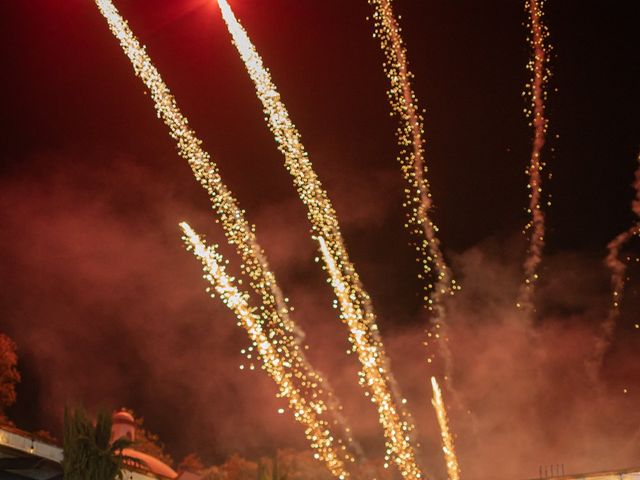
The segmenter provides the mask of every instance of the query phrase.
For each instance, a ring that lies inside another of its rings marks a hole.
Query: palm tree
[[[69,408],[65,408],[63,450],[64,450],[63,467],[65,480],[114,480],[123,478],[122,471],[123,462],[132,460],[122,455],[122,450],[132,444],[129,440],[122,438],[111,443],[111,434],[112,418],[108,412],[102,411],[97,414],[95,426],[82,408],[78,408],[71,412]]]
[[[272,460],[271,465],[271,469],[268,469],[265,464],[261,461],[258,467],[257,480],[287,480],[288,476],[287,473],[280,471],[277,453]]]

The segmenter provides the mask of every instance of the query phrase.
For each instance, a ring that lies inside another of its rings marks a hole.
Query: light
[[[226,0],[218,0],[223,17],[238,51],[253,82],[270,129],[285,160],[285,165],[292,177],[299,196],[307,208],[307,216],[311,225],[312,232],[321,242],[324,263],[332,278],[332,285],[341,309],[341,318],[350,330],[350,339],[362,366],[360,381],[371,395],[378,408],[379,416],[387,441],[387,455],[391,457],[405,478],[421,478],[412,446],[405,438],[413,429],[400,402],[400,395],[393,390],[393,380],[370,300],[348,255],[341,233],[336,213],[326,191],[323,187],[303,146],[300,134],[293,123],[276,87],[248,35],[236,18]]]
[[[431,377],[431,381],[433,393],[432,404],[435,410],[441,433],[442,447],[448,474],[449,480],[460,480],[460,470],[457,458],[455,452],[454,442],[449,427],[448,419],[444,402],[442,397],[442,393],[435,377]]]
[[[318,236],[321,251],[335,292],[340,306],[341,318],[348,326],[350,331],[349,341],[362,366],[359,378],[360,385],[365,387],[372,400],[378,408],[379,418],[385,434],[387,449],[385,459],[396,464],[403,477],[408,479],[423,478],[415,459],[415,453],[409,437],[410,427],[407,422],[403,420],[389,390],[384,365],[380,360],[380,352],[375,345],[367,338],[362,309],[351,298],[355,298],[350,287],[345,281],[323,238]]]
[[[421,272],[419,276],[423,281],[424,294],[423,299],[424,306],[431,312],[431,323],[440,334],[437,338],[437,345],[445,364],[446,374],[451,377],[452,365],[452,357],[447,342],[445,300],[461,288],[453,278],[442,252],[437,234],[438,228],[429,215],[433,205],[425,160],[425,145],[423,120],[411,82],[413,75],[408,69],[407,54],[400,31],[398,22],[394,14],[391,0],[368,0],[373,7],[374,37],[378,38],[385,58],[384,69],[390,83],[390,87],[387,93],[393,115],[398,117],[399,125],[396,135],[399,148],[398,160],[405,183],[404,191],[405,195],[404,203],[406,219],[405,225],[414,239],[413,246],[417,253],[416,261],[421,265]],[[431,363],[435,357],[433,352],[427,352],[427,362]]]
[[[173,96],[145,50],[110,0],[94,0],[106,20],[113,35],[118,39],[123,50],[131,62],[135,73],[143,82],[149,91],[157,113],[169,129],[170,136],[175,140],[179,154],[188,162],[195,177],[208,193],[214,209],[229,243],[234,245],[242,261],[241,269],[249,279],[249,284],[260,299],[259,315],[246,321],[254,321],[268,336],[270,343],[293,372],[290,380],[305,397],[313,400],[315,408],[331,417],[331,426],[346,431],[340,403],[328,383],[309,363],[303,352],[302,339],[305,335],[289,316],[289,309],[263,251],[257,242],[253,226],[249,224],[232,193],[224,183],[215,164],[202,146],[202,142],[188,124],[188,120],[179,109]],[[233,307],[243,299],[229,297],[226,301]],[[204,255],[203,245],[198,244],[194,247],[200,249],[195,254]],[[352,443],[351,436],[344,435],[348,442]]]
[[[640,221],[634,224],[627,230],[617,235],[608,245],[608,253],[605,259],[605,263],[611,274],[611,301],[608,314],[601,326],[601,336],[597,341],[594,356],[595,369],[600,367],[605,353],[610,344],[619,318],[626,280],[627,264],[621,257],[621,250],[628,241],[635,236],[640,236]],[[636,194],[631,206],[634,213],[640,220],[640,151],[637,157],[638,165],[635,172],[635,180],[633,184]],[[635,323],[635,329],[640,328],[640,324]],[[626,261],[631,260],[627,257]]]
[[[526,0],[525,7],[529,14],[531,57],[527,65],[532,74],[532,79],[526,86],[526,91],[522,93],[530,98],[530,107],[524,111],[529,118],[534,133],[529,165],[526,171],[528,178],[528,206],[526,210],[531,216],[524,229],[525,234],[529,231],[529,244],[524,264],[524,283],[521,287],[517,306],[530,314],[533,309],[533,297],[535,284],[538,279],[537,269],[542,259],[542,253],[545,243],[545,217],[542,208],[542,172],[545,165],[541,158],[542,149],[545,143],[548,126],[548,120],[545,115],[545,104],[547,97],[547,91],[546,87],[550,73],[548,66],[549,51],[550,47],[546,42],[548,35],[548,30],[543,22],[544,10],[544,0]]]
[[[332,436],[329,424],[319,416],[324,410],[306,396],[296,385],[298,372],[288,367],[280,348],[271,341],[268,334],[263,328],[255,309],[249,305],[249,296],[236,288],[231,277],[226,274],[223,257],[215,250],[215,246],[208,247],[199,236],[186,222],[182,222],[183,239],[188,248],[200,259],[205,274],[204,278],[210,283],[225,305],[232,310],[237,317],[240,325],[244,328],[262,360],[262,367],[279,387],[279,395],[288,400],[290,410],[294,413],[294,418],[305,427],[305,434],[311,445],[319,457],[336,477],[346,479],[350,477],[345,467],[344,453],[339,441]],[[283,413],[284,409],[279,409],[278,413]]]

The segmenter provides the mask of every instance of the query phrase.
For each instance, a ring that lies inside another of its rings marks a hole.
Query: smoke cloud
[[[163,440],[177,459],[194,450],[211,463],[235,452],[251,458],[271,453],[280,447],[306,448],[304,436],[290,416],[276,413],[283,405],[269,379],[240,352],[249,342],[220,301],[206,298],[199,264],[182,247],[177,223],[185,219],[219,245],[237,272],[237,261],[187,170],[174,178],[151,162],[125,156],[96,155],[89,168],[80,154],[48,153],[23,160],[37,176],[9,172],[0,188],[0,263],[4,275],[0,298],[4,330],[16,340],[25,374],[14,416],[21,427],[59,432],[63,407],[66,402],[133,408]],[[521,279],[522,236],[491,238],[463,252],[448,254],[464,289],[448,303],[455,393],[444,391],[464,478],[508,479],[536,477],[540,465],[564,464],[566,473],[632,466],[640,455],[638,399],[640,371],[632,343],[624,336],[634,322],[622,316],[619,337],[605,358],[601,379],[595,383],[587,374],[586,362],[592,354],[599,325],[609,305],[608,277],[600,258],[569,251],[546,257],[536,300],[537,312],[530,323],[514,305]],[[435,478],[445,478],[436,419],[430,404],[430,377],[440,366],[428,367],[424,344],[427,315],[420,307],[420,293],[402,231],[399,211],[390,200],[399,183],[394,171],[375,170],[357,177],[335,173],[326,183],[344,227],[348,245],[381,313],[380,326],[397,376],[418,427],[420,461]],[[294,198],[281,197],[247,213],[257,225],[257,235],[295,308],[293,315],[307,333],[310,360],[327,375],[345,405],[345,412],[370,458],[383,453],[382,434],[373,409],[356,383],[357,360],[348,353],[346,330],[331,307],[332,293],[317,263],[317,245],[309,239],[304,211]],[[21,410],[20,404],[37,406],[37,411]],[[635,296],[629,293],[629,311],[633,311]]]

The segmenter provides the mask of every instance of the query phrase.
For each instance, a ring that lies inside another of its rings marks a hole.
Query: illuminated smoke
[[[628,241],[635,236],[640,235],[640,222],[636,222],[632,227],[616,236],[608,245],[608,254],[604,261],[611,273],[611,289],[612,295],[611,302],[608,314],[601,326],[601,334],[596,343],[594,358],[594,364],[595,372],[590,372],[596,375],[600,367],[605,353],[612,339],[620,313],[620,309],[625,285],[627,265],[620,257],[621,250]],[[638,166],[635,172],[635,180],[633,184],[636,194],[631,206],[634,213],[640,220],[640,152],[637,158]]]
[[[423,118],[420,113],[416,97],[411,85],[413,74],[409,71],[406,52],[400,32],[400,28],[394,15],[391,0],[368,0],[374,8],[373,14],[375,33],[385,57],[384,70],[391,84],[388,93],[392,113],[398,116],[400,125],[397,130],[397,139],[400,150],[397,158],[400,163],[402,173],[406,183],[404,205],[406,209],[406,226],[416,240],[415,245],[418,255],[417,260],[421,265],[420,277],[424,282],[425,295],[424,300],[427,307],[432,313],[431,321],[435,331],[428,333],[427,346],[432,338],[436,339],[440,353],[444,361],[447,381],[449,380],[452,367],[452,357],[447,343],[445,299],[459,289],[444,258],[437,235],[438,228],[428,215],[433,207],[425,162]],[[433,353],[428,353],[429,364],[433,361]]]
[[[432,404],[435,410],[440,428],[442,443],[442,447],[447,469],[449,480],[459,480],[460,476],[460,470],[455,451],[453,438],[449,428],[449,424],[445,406],[440,388],[435,377],[431,377],[431,381],[433,393]]]
[[[378,408],[380,422],[383,428],[386,439],[386,461],[392,460],[397,466],[404,478],[413,479],[422,477],[415,460],[415,453],[410,441],[408,425],[402,419],[400,414],[394,404],[379,351],[376,346],[369,341],[362,311],[359,305],[352,300],[355,296],[351,287],[344,279],[323,237],[318,237],[323,258],[331,280],[331,284],[335,292],[341,313],[341,318],[348,326],[350,331],[349,340],[362,366],[359,376],[359,383],[370,392],[372,400]]]
[[[336,213],[322,185],[315,172],[302,143],[300,134],[291,120],[269,73],[243,27],[238,22],[229,5],[225,0],[218,0],[226,24],[250,76],[254,83],[272,133],[285,160],[285,165],[292,177],[300,198],[306,206],[313,233],[322,238],[333,262],[333,268],[339,272],[341,280],[348,286],[352,301],[360,316],[360,333],[367,337],[363,340],[369,348],[375,349],[376,363],[379,371],[384,373],[379,387],[390,390],[390,396],[384,404],[379,404],[379,409],[393,408],[394,415],[399,414],[402,420],[402,429],[410,435],[413,430],[412,421],[402,405],[401,397],[396,386],[378,329],[375,316],[370,300],[348,255],[341,233]],[[403,464],[413,462],[413,452],[410,457],[396,456],[396,450],[390,449],[387,454],[392,454],[401,471],[414,474],[413,467],[404,468]],[[351,322],[346,322],[350,329],[351,335],[354,335]],[[395,443],[396,437],[387,439]],[[341,293],[336,290],[335,294],[339,298]],[[358,348],[359,343],[354,343],[354,348]],[[380,409],[381,421],[384,412]],[[370,372],[365,367],[362,372]],[[327,257],[323,256],[326,265]],[[364,385],[372,385],[367,381]],[[394,422],[396,417],[390,417]]]
[[[142,46],[110,0],[95,0],[100,11],[107,21],[112,33],[119,41],[122,48],[132,64],[136,75],[141,79],[149,91],[158,115],[168,127],[171,137],[176,141],[178,152],[189,164],[195,177],[208,193],[215,211],[221,223],[228,242],[234,246],[242,260],[242,272],[248,276],[250,285],[260,298],[260,321],[264,330],[269,334],[271,342],[291,366],[292,371],[296,372],[294,379],[307,398],[311,398],[332,417],[333,426],[345,432],[345,439],[354,450],[358,452],[358,447],[353,441],[341,413],[342,408],[327,381],[309,363],[302,350],[301,339],[304,335],[289,316],[289,311],[274,274],[270,269],[264,252],[257,242],[253,226],[249,224],[232,193],[224,183],[215,164],[201,146],[202,142],[188,124],[188,120],[180,111],[173,96]]]
[[[331,436],[329,425],[319,417],[323,411],[322,406],[308,400],[296,385],[296,372],[292,370],[289,361],[278,346],[272,342],[272,336],[263,327],[256,310],[249,305],[249,296],[235,288],[234,279],[226,274],[222,256],[215,251],[215,246],[208,247],[186,222],[180,224],[184,234],[183,239],[187,246],[202,263],[204,272],[204,279],[212,285],[215,291],[212,296],[218,295],[226,306],[234,312],[238,319],[238,325],[246,330],[256,350],[260,354],[263,368],[279,387],[279,397],[286,398],[295,419],[305,427],[305,434],[316,454],[317,458],[321,459],[335,476],[341,479],[348,479],[349,475],[345,468],[344,455],[344,447]]]
[[[542,171],[545,165],[541,158],[541,152],[545,143],[548,126],[548,120],[545,116],[545,103],[547,96],[546,86],[550,73],[548,66],[548,51],[550,47],[545,43],[549,32],[543,21],[543,14],[544,0],[529,0],[524,4],[529,14],[530,42],[532,57],[526,66],[532,73],[532,79],[526,86],[526,93],[530,99],[530,107],[525,110],[534,131],[533,142],[529,166],[526,172],[528,176],[529,204],[527,210],[531,217],[524,230],[525,234],[529,231],[529,243],[524,266],[525,279],[519,295],[518,306],[529,313],[533,311],[533,299],[535,283],[538,279],[537,270],[542,258],[542,254],[545,243],[545,217],[542,207]]]

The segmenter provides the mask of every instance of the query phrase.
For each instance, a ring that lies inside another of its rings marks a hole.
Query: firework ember
[[[86,479],[124,477],[151,478],[343,480],[577,479],[640,478],[640,316],[640,154],[638,150],[638,1],[585,3],[539,0],[505,2],[376,0],[181,0],[3,1],[3,147],[0,156],[0,453],[0,478],[66,478],[74,456],[83,461]],[[129,451],[145,455],[145,466],[120,461],[117,446],[122,435],[138,440]],[[102,449],[65,434],[94,429]],[[112,432],[101,406],[136,410],[115,412]],[[551,191],[560,207],[550,210]]]
[[[205,274],[204,278],[210,283],[225,305],[234,312],[238,319],[239,325],[245,329],[262,360],[264,369],[278,386],[280,396],[287,399],[295,419],[305,427],[305,434],[312,447],[331,472],[339,479],[348,479],[349,475],[345,467],[344,448],[331,435],[329,425],[318,416],[322,413],[322,407],[308,400],[297,387],[295,378],[297,373],[291,369],[287,358],[282,355],[279,347],[273,344],[269,334],[263,328],[255,309],[248,304],[249,296],[241,292],[235,287],[233,278],[227,275],[224,266],[224,259],[216,251],[214,246],[207,247],[205,243],[187,223],[180,224],[184,234],[183,239],[187,246],[202,263]]]
[[[611,342],[620,313],[620,309],[624,290],[627,265],[620,257],[621,250],[628,241],[635,236],[640,235],[640,220],[627,230],[616,236],[608,245],[608,254],[605,260],[605,264],[609,268],[611,275],[611,290],[612,294],[611,303],[607,317],[601,326],[601,335],[597,342],[594,356],[595,368],[595,375],[599,369],[604,355]],[[632,210],[636,216],[640,219],[640,152],[637,158],[638,166],[635,172],[635,180],[633,184],[635,192],[635,197],[632,203]]]
[[[460,470],[455,451],[453,437],[450,431],[447,414],[441,391],[437,381],[435,377],[431,377],[431,381],[433,393],[432,404],[435,410],[441,434],[444,456],[447,468],[448,476],[449,480],[459,480],[460,476]]]
[[[270,336],[272,343],[289,363],[296,374],[294,379],[309,398],[315,398],[322,411],[327,410],[332,417],[334,426],[347,433],[346,439],[357,452],[358,448],[350,435],[341,413],[341,406],[324,377],[311,366],[302,351],[300,330],[289,316],[289,311],[274,274],[270,269],[265,254],[257,242],[253,227],[248,222],[232,193],[224,183],[215,164],[201,146],[202,142],[188,124],[188,120],[180,111],[173,96],[142,46],[110,0],[96,0],[97,5],[133,66],[136,74],[144,83],[151,94],[158,115],[168,127],[171,137],[176,141],[179,153],[189,164],[195,177],[208,193],[228,241],[235,247],[242,260],[242,270],[249,278],[251,286],[261,299],[259,320]]]
[[[366,320],[369,324],[368,333],[377,344],[381,343],[368,295],[363,289],[357,273],[349,260],[343,241],[335,211],[313,168],[301,141],[300,134],[294,126],[275,86],[271,80],[270,75],[244,29],[237,20],[228,4],[225,0],[218,0],[223,16],[236,46],[255,85],[258,96],[262,103],[272,132],[280,150],[285,157],[285,165],[292,176],[301,199],[308,209],[308,217],[314,233],[325,238],[334,258],[339,258],[338,268],[352,286],[358,302],[366,306],[367,313]]]
[[[547,96],[546,84],[550,75],[548,67],[548,53],[549,47],[546,42],[548,35],[548,30],[543,21],[543,14],[544,0],[528,0],[525,4],[529,14],[530,42],[532,53],[532,57],[527,66],[532,73],[532,80],[526,87],[531,102],[530,109],[526,110],[531,122],[534,132],[533,142],[529,166],[526,173],[529,177],[528,187],[529,193],[529,203],[527,211],[532,217],[525,227],[525,233],[529,230],[529,244],[526,259],[524,265],[525,279],[520,294],[518,306],[529,312],[533,311],[533,301],[534,287],[538,277],[538,267],[541,261],[545,240],[545,217],[542,208],[542,172],[545,165],[541,158],[542,149],[545,143],[548,126],[548,120],[545,116],[545,104]]]
[[[411,82],[412,74],[409,70],[406,49],[403,43],[399,25],[393,11],[391,0],[368,0],[374,9],[375,36],[379,38],[381,48],[385,56],[385,72],[391,84],[388,94],[392,112],[399,117],[400,126],[397,131],[397,138],[400,149],[398,159],[406,185],[404,205],[406,209],[407,227],[416,240],[417,260],[421,265],[421,277],[424,283],[426,305],[432,313],[432,323],[436,331],[428,334],[428,339],[435,337],[442,357],[445,363],[446,378],[450,380],[452,367],[452,356],[447,344],[445,299],[459,289],[444,258],[437,234],[438,228],[429,216],[433,205],[425,162],[425,147],[423,120]],[[433,354],[429,354],[428,361],[433,361]]]
[[[385,400],[385,406],[390,401],[389,407],[403,416],[402,429],[408,432],[414,431],[408,414],[402,409],[399,392],[394,388],[395,384],[371,306],[369,298],[349,257],[342,237],[336,213],[327,194],[315,172],[302,143],[299,132],[291,120],[287,110],[260,57],[245,31],[236,18],[226,0],[218,0],[222,13],[235,44],[255,85],[258,97],[262,103],[270,128],[285,159],[285,166],[292,176],[300,198],[307,207],[309,220],[314,234],[320,236],[332,260],[332,268],[326,263],[328,256],[322,255],[328,269],[337,269],[343,281],[348,285],[351,296],[360,316],[360,333],[366,335],[366,344],[375,349],[377,362],[384,374],[383,387],[391,390],[391,397]],[[411,462],[413,457],[404,460],[404,456],[398,456],[393,448],[388,451],[395,457],[401,471],[411,472],[399,464],[406,461]],[[335,294],[340,299],[341,292],[336,290]],[[352,324],[346,322],[353,334]]]
[[[423,478],[415,460],[415,453],[410,441],[409,432],[409,427],[403,419],[394,404],[388,385],[388,381],[380,353],[376,346],[370,342],[366,334],[366,326],[363,320],[363,313],[358,305],[351,300],[354,296],[351,286],[345,281],[323,237],[318,237],[319,244],[326,267],[330,276],[332,286],[336,294],[341,314],[341,319],[348,325],[350,332],[349,340],[360,361],[362,367],[359,380],[360,384],[371,392],[373,402],[377,405],[381,424],[385,433],[387,449],[385,460],[392,460],[397,466],[404,478],[410,479]]]

